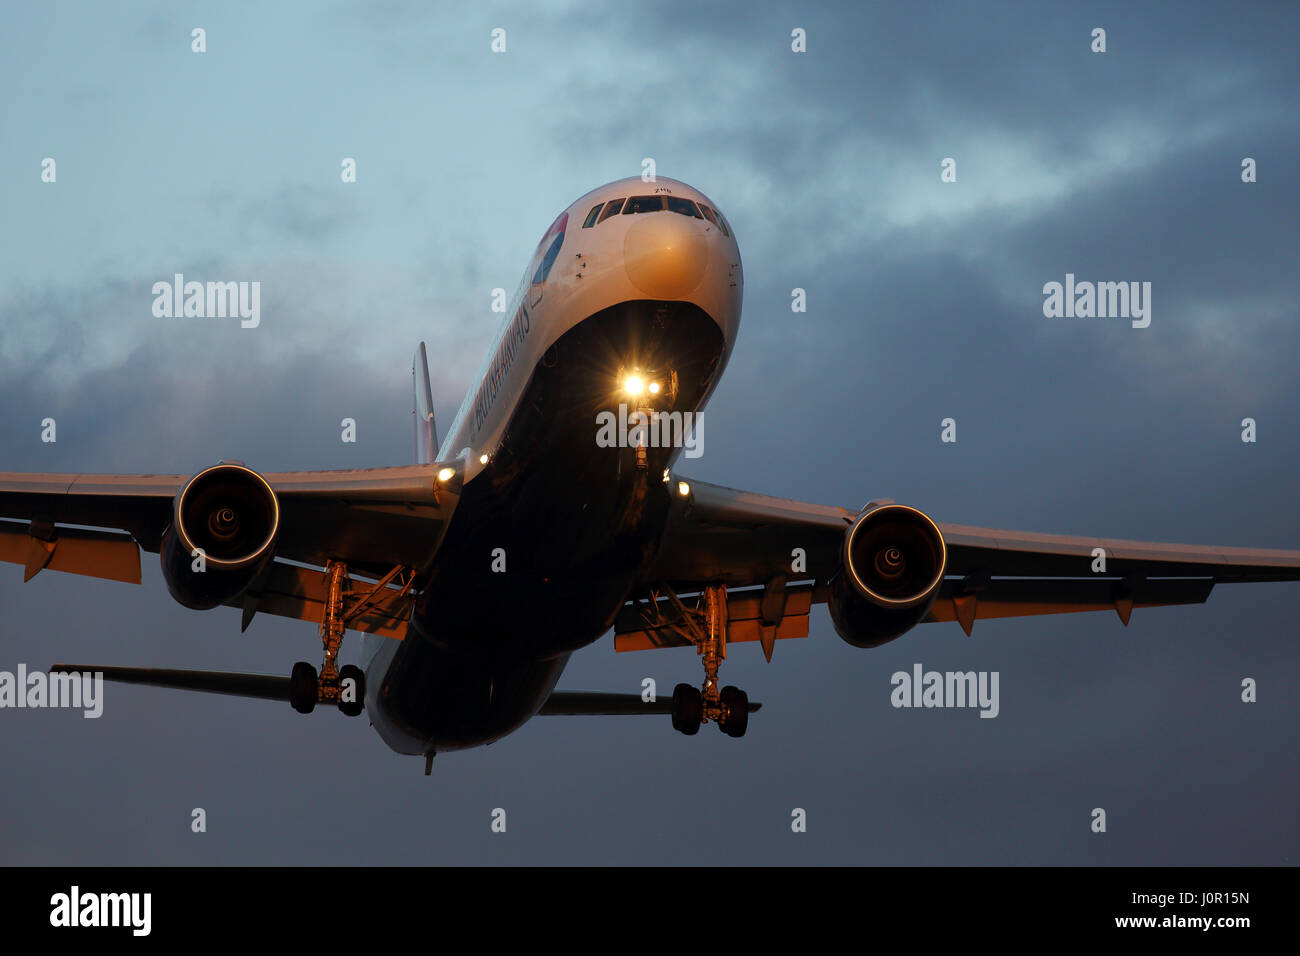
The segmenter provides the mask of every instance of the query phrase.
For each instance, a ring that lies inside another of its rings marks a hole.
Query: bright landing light
[[[641,394],[644,388],[644,382],[639,376],[633,375],[625,379],[624,384],[624,390],[630,395],[636,396]]]
[[[455,475],[455,470],[447,466],[439,471],[437,476],[439,481],[445,482],[450,480]]]
[[[660,386],[658,382],[652,382],[649,386],[649,390],[651,394],[658,394],[660,390]]]
[[[690,492],[690,487],[688,483],[684,481],[679,481],[677,487],[679,495],[683,497],[689,496]]]

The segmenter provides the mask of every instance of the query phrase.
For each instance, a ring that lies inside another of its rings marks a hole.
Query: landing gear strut
[[[353,665],[337,666],[338,656],[348,622],[367,608],[402,570],[397,566],[366,592],[349,610],[346,606],[350,593],[346,564],[332,560],[326,566],[327,589],[324,612],[320,627],[324,656],[319,674],[311,664],[300,661],[294,665],[290,679],[290,704],[299,713],[312,713],[317,703],[334,704],[346,716],[359,716],[364,710],[365,682],[364,671]],[[406,580],[404,591],[410,587],[413,580],[413,575]]]
[[[748,695],[732,685],[718,689],[718,673],[722,660],[726,657],[727,603],[726,587],[719,585],[705,587],[703,594],[704,608],[694,610],[686,608],[670,593],[670,597],[678,606],[686,626],[686,631],[695,644],[705,669],[705,680],[701,690],[684,683],[675,687],[672,703],[672,721],[674,729],[688,735],[696,735],[701,724],[712,721],[726,734],[733,737],[742,737],[747,729],[749,706]]]
[[[639,369],[628,370],[625,366],[620,366],[617,373],[617,381],[624,395],[633,399],[636,406],[629,414],[629,422],[633,415],[639,415],[645,429],[657,429],[656,422],[658,414],[675,406],[678,392],[678,378],[676,370],[656,373],[644,372]],[[648,433],[643,440],[634,444],[635,466],[640,471],[646,471],[649,467],[648,444],[660,447],[659,441],[651,441]]]
[[[328,579],[328,589],[324,615],[320,629],[324,650],[324,658],[320,673],[318,701],[326,703],[338,703],[340,696],[340,676],[337,667],[337,658],[345,631],[342,615],[344,581],[346,577],[346,568],[341,562],[330,562],[325,569]]]

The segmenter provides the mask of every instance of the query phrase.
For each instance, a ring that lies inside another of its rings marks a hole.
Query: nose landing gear
[[[636,416],[640,422],[637,433],[638,441],[633,442],[636,468],[643,471],[649,468],[647,447],[665,447],[661,444],[658,416],[675,406],[678,392],[678,376],[675,370],[658,373],[643,372],[639,369],[628,370],[625,366],[620,366],[617,373],[617,379],[625,401],[629,398],[636,404],[627,417],[630,423]]]

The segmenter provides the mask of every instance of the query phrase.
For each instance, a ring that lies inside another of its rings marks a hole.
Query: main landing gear
[[[358,716],[364,711],[365,681],[364,671],[353,665],[337,666],[337,659],[348,621],[364,610],[402,570],[397,566],[364,594],[349,610],[346,606],[349,580],[345,563],[333,561],[326,565],[327,592],[320,632],[324,649],[324,658],[320,672],[308,662],[298,661],[293,667],[290,678],[290,702],[294,710],[304,714],[312,713],[317,703],[334,704],[345,716]]]
[[[699,689],[683,682],[675,687],[672,700],[672,724],[675,729],[686,735],[697,734],[702,723],[713,721],[728,736],[740,738],[746,732],[749,713],[748,694],[732,685],[718,689],[718,673],[721,662],[726,657],[727,605],[726,587],[715,585],[704,589],[704,606],[702,610],[692,610],[679,605],[687,631],[702,658],[705,674],[704,686]]]

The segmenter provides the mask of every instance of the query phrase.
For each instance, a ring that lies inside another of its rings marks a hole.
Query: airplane
[[[825,603],[838,636],[857,648],[879,647],[924,622],[956,622],[969,635],[978,619],[1113,609],[1126,626],[1134,609],[1205,602],[1215,584],[1300,580],[1300,551],[1187,546],[1000,530],[939,522],[916,508],[884,498],[850,509],[777,498],[697,481],[676,471],[738,338],[744,279],[737,237],[717,203],[681,181],[632,177],[587,192],[558,215],[536,248],[480,371],[443,440],[439,442],[424,342],[413,358],[415,464],[371,469],[261,474],[238,460],[224,460],[190,475],[0,474],[0,560],[24,565],[24,581],[47,569],[140,584],[140,549],[158,554],[168,592],[188,609],[238,608],[244,630],[259,613],[315,622],[323,644],[322,667],[299,661],[286,676],[57,664],[54,673],[102,672],[107,680],[283,701],[305,714],[322,704],[368,719],[392,751],[424,757],[426,774],[436,753],[494,743],[537,715],[669,714],[674,729],[691,736],[708,722],[739,738],[759,705],[718,677],[730,644],[757,642],[769,662],[777,640],[807,637],[811,606]],[[569,657],[613,630],[616,651],[694,646],[704,670],[702,686],[679,682],[670,698],[555,690]],[[362,667],[338,664],[346,631],[360,631]]]

